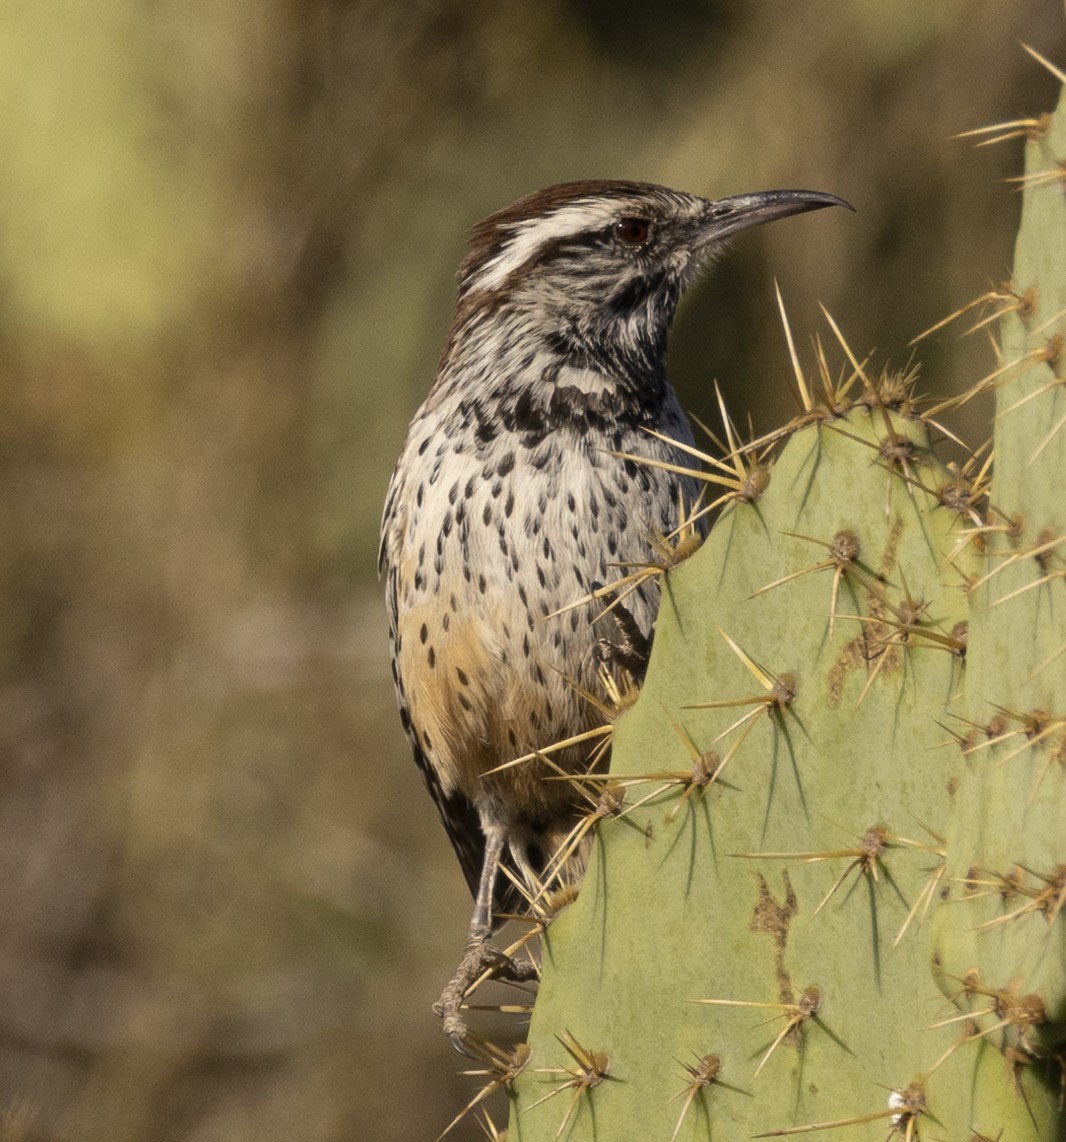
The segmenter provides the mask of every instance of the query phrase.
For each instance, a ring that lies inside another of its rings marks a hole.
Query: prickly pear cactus
[[[992,509],[981,536],[985,550],[981,575],[969,591],[970,641],[962,706],[962,756],[958,763],[959,789],[949,829],[946,871],[953,905],[936,911],[933,950],[937,981],[946,995],[962,993],[964,1010],[991,1012],[978,1022],[1005,1024],[997,1041],[1019,1083],[1033,1054],[1058,1055],[1060,1082],[1066,1046],[1066,732],[1066,357],[1062,352],[1066,325],[1066,113],[1061,105],[1050,131],[1028,145],[1022,223],[1016,247],[1013,286],[1016,296],[1002,322],[1002,363],[998,372]]]
[[[1002,363],[977,386],[997,390],[993,480],[978,459],[961,472],[945,468],[930,448],[930,429],[899,378],[870,379],[859,366],[818,405],[801,385],[807,408],[771,469],[737,453],[737,486],[702,549],[667,576],[651,668],[638,703],[615,724],[610,788],[600,798],[590,867],[578,900],[549,926],[543,940],[543,975],[524,1056],[509,1075],[512,1139],[734,1139],[824,1132],[834,1138],[1047,1141],[1062,1137],[1063,1052],[1066,1033],[1066,401],[1062,348],[1066,319],[1066,113],[1060,111],[1050,132],[1030,143],[1014,283],[1002,329]]]

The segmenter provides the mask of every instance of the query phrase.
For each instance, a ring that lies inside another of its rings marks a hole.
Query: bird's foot
[[[612,591],[601,595],[609,604],[606,613],[613,619],[617,633],[615,638],[602,637],[597,640],[596,651],[599,660],[609,667],[615,665],[624,669],[636,680],[642,680],[650,657],[651,639],[644,635],[629,609],[618,602],[616,594]],[[592,583],[593,588],[597,590],[603,589],[600,583]]]
[[[445,987],[433,1010],[441,1020],[443,1029],[457,1051],[470,1057],[477,1057],[470,1043],[471,1035],[461,1010],[466,995],[483,975],[513,983],[527,982],[537,977],[537,969],[533,963],[518,962],[491,945],[487,936],[470,941],[453,977]]]

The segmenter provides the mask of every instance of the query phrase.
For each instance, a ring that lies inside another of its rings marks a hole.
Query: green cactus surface
[[[974,387],[996,392],[992,483],[976,461],[961,473],[939,461],[929,442],[939,431],[917,412],[902,379],[869,380],[853,358],[852,394],[799,417],[771,469],[749,466],[748,489],[725,505],[701,550],[666,576],[651,666],[638,702],[615,723],[608,812],[601,810],[582,893],[544,933],[542,978],[520,1073],[508,1076],[511,1139],[733,1139],[824,1133],[828,1138],[1032,1142],[1061,1140],[1066,996],[1066,386],[1062,341],[1066,323],[1066,113],[1059,112],[1049,133],[1028,143],[1022,226],[996,372]]]
[[[1007,1027],[1008,1058],[1028,1045],[1061,1056],[1066,1038],[1066,917],[1059,912],[1066,900],[1066,427],[1063,333],[1066,328],[1066,219],[1062,159],[1066,152],[1066,115],[1060,108],[1050,132],[1027,146],[1023,217],[1016,248],[1013,285],[1018,301],[1002,319],[1002,378],[997,385],[994,445],[995,469],[983,572],[970,594],[970,643],[962,708],[964,737],[960,789],[950,829],[947,867],[956,906],[938,910],[934,930],[939,983],[946,994],[957,991],[957,978],[973,971],[985,989],[1040,999],[1045,1017],[1028,1027]],[[970,1007],[989,1007],[986,992],[974,992]]]

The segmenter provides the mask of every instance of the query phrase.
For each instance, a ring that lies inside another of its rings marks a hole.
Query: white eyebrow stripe
[[[618,201],[573,203],[554,211],[548,215],[521,222],[515,226],[502,251],[485,265],[472,284],[475,289],[491,290],[501,285],[512,272],[522,266],[545,242],[605,227],[618,216],[623,204]]]

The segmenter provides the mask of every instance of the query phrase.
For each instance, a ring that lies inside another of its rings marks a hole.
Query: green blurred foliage
[[[1016,46],[1020,38],[1062,63],[1066,38],[1059,0],[697,0],[656,6],[576,0],[529,5],[423,0],[395,6],[346,0],[6,2],[0,9],[0,567],[5,604],[0,631],[0,1095],[12,1138],[82,1140],[431,1139],[471,1093],[427,1008],[452,966],[466,923],[465,890],[400,735],[388,680],[382,607],[372,568],[380,501],[408,419],[432,379],[466,227],[515,195],[566,177],[639,177],[713,195],[794,184],[846,195],[860,214],[821,214],[744,236],[682,310],[671,363],[687,406],[705,413],[717,378],[734,412],[764,427],[779,417],[787,364],[771,291],[778,277],[802,345],[827,304],[860,352],[873,345],[901,364],[912,336],[1007,272],[1018,206],[1000,180],[1016,171],[1017,144],[974,152],[953,133],[1051,106],[1057,84]],[[943,392],[987,366],[988,349],[946,333],[919,348],[927,384]]]

